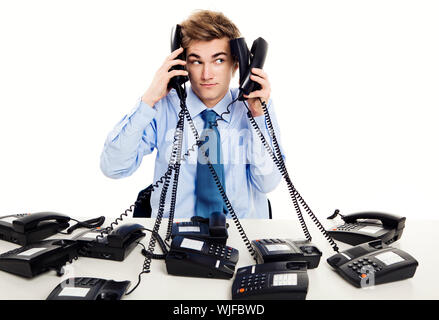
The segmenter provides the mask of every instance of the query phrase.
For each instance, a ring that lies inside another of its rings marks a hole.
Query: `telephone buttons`
[[[365,259],[360,259],[351,263],[347,265],[350,269],[358,274],[360,274],[360,276],[364,278],[362,275],[364,274],[364,269],[367,267],[368,271],[377,272],[381,270],[382,268],[375,262],[369,258],[363,258]]]
[[[229,259],[231,258],[232,250],[234,250],[230,247],[222,245],[216,244],[210,244],[208,252],[210,254],[212,254],[219,257]]]
[[[358,229],[358,225],[356,224],[352,224],[349,223],[341,225],[334,229],[332,230],[335,231],[350,231]]]
[[[266,275],[264,272],[263,274],[259,274],[246,276],[242,277],[239,292],[241,293],[245,291],[249,291],[261,289],[265,286],[266,280]]]

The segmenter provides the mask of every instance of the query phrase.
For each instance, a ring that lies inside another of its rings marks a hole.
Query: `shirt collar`
[[[199,98],[193,91],[190,86],[187,90],[187,94],[186,103],[188,110],[192,118],[194,118],[208,108],[204,104]],[[214,107],[209,109],[216,111],[217,115],[221,115],[227,111],[227,107],[233,100],[232,95],[229,89],[226,94]],[[225,121],[228,122],[230,121],[230,112],[222,116]],[[230,106],[229,109],[230,111],[232,106]]]

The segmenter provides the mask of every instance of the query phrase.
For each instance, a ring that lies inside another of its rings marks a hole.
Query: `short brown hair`
[[[184,21],[180,24],[182,28],[182,47],[187,49],[192,41],[209,41],[226,37],[230,39],[234,39],[240,37],[240,33],[235,24],[222,13],[206,10],[196,10]]]

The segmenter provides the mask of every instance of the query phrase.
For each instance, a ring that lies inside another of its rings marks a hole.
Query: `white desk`
[[[339,300],[360,299],[364,300],[439,299],[437,287],[439,283],[436,276],[439,265],[437,232],[439,225],[439,221],[424,221],[408,220],[401,239],[392,245],[411,254],[419,263],[415,276],[411,279],[360,289],[354,287],[341,278],[327,263],[326,259],[335,253],[318,229],[307,219],[307,223],[313,238],[313,242],[323,253],[318,269],[308,270],[309,284],[307,300],[318,300],[335,299]],[[137,282],[138,275],[142,268],[144,259],[139,245],[123,262],[112,261],[82,257],[65,266],[65,276],[57,277],[55,271],[48,272],[31,279],[24,278],[0,271],[0,299],[38,300],[46,298],[56,285],[68,277],[94,277],[117,280],[115,281],[130,280],[132,288]],[[181,277],[168,275],[164,260],[152,260],[151,273],[142,275],[142,282],[134,292],[122,299],[173,300],[230,300],[233,279],[227,280]],[[266,238],[280,238],[303,239],[303,234],[296,219],[288,220],[250,220],[242,219],[241,222],[247,235],[250,240]],[[229,220],[229,238],[227,244],[239,250],[240,255],[237,268],[254,264],[253,260],[240,237],[232,220]],[[125,218],[123,223],[135,221],[150,229],[153,225],[155,219],[141,219]],[[19,246],[0,240],[0,254]],[[166,231],[167,220],[163,219],[160,233],[163,237]],[[84,229],[78,229],[70,236],[57,235],[56,238],[66,238],[75,236]],[[147,247],[151,235],[148,231],[142,243]],[[349,245],[338,242],[340,251],[347,249]],[[322,221],[326,227],[331,227],[330,221]],[[162,253],[157,244],[155,253]],[[108,217],[106,223],[110,224],[113,219]]]

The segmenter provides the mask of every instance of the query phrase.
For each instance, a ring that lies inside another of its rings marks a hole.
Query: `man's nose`
[[[204,64],[202,74],[203,80],[207,80],[212,78],[212,75],[210,67],[206,64]]]

